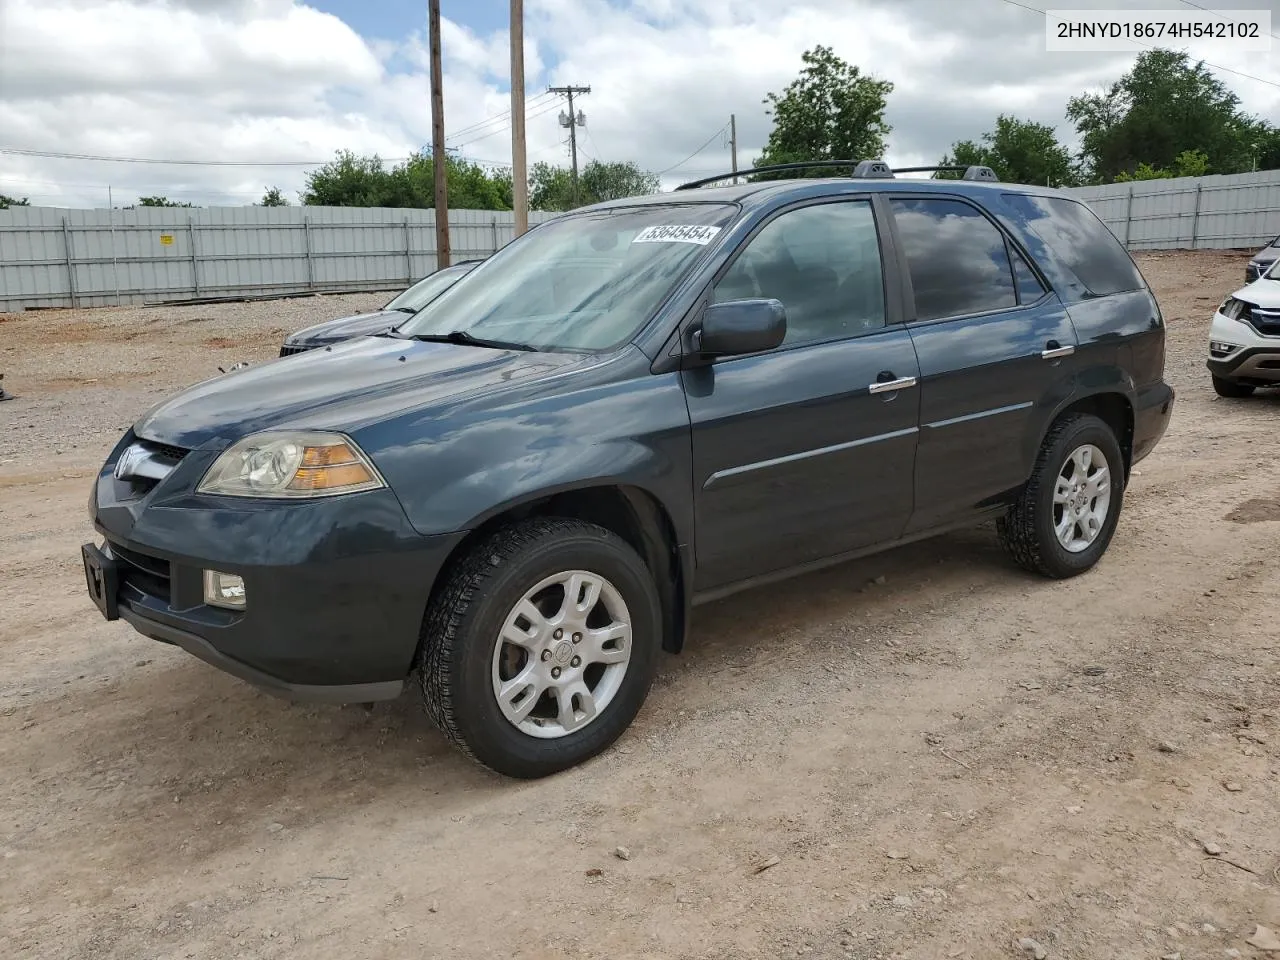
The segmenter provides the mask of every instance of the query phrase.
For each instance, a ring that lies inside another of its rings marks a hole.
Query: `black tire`
[[[527,779],[550,775],[581,763],[606,749],[628,728],[647,697],[661,646],[660,596],[649,568],[630,545],[613,533],[595,524],[564,518],[534,518],[505,527],[474,546],[444,574],[447,579],[424,617],[419,674],[425,708],[434,723],[468,756],[502,775]],[[526,591],[548,576],[576,568],[596,573],[611,582],[626,603],[632,629],[630,660],[616,694],[600,714],[579,729],[556,739],[544,739],[522,732],[502,714],[492,687],[492,659],[505,619]]]
[[[1113,536],[1122,507],[1124,488],[1124,459],[1114,433],[1104,421],[1093,415],[1069,414],[1056,421],[1044,439],[1037,457],[1031,478],[1008,513],[997,521],[998,534],[1005,549],[1017,563],[1029,571],[1058,580],[1086,572],[1094,566],[1105,552]],[[1095,445],[1105,456],[1110,474],[1110,505],[1098,537],[1085,549],[1076,553],[1069,551],[1059,542],[1054,529],[1054,490],[1056,481],[1072,453],[1085,444]]]
[[[1215,375],[1211,375],[1214,390],[1220,397],[1236,399],[1248,398],[1254,394],[1255,386],[1248,384],[1244,384],[1221,378]]]

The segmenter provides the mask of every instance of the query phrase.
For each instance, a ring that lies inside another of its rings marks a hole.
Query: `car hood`
[[[327,429],[351,432],[390,416],[444,402],[498,392],[531,379],[598,362],[598,358],[583,354],[513,351],[385,337],[367,337],[237,370],[191,387],[150,409],[133,427],[138,437],[191,450],[212,441],[228,443],[255,432],[271,428]]]
[[[1231,295],[1237,299],[1244,300],[1256,305],[1269,309],[1280,308],[1280,280],[1274,279],[1258,279],[1236,291]]]
[[[355,337],[381,333],[406,321],[410,316],[404,312],[383,310],[321,322],[302,329],[288,336],[285,341],[289,345],[312,348],[338,342]]]

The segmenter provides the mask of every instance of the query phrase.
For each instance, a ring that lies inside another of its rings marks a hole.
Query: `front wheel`
[[[660,598],[650,571],[638,554],[620,537],[594,524],[562,518],[539,518],[508,526],[475,546],[455,564],[426,617],[419,674],[427,712],[452,741],[479,762],[500,773],[524,779],[545,776],[579,764],[610,746],[632,722],[648,694],[661,642]]]
[[[1073,414],[1056,421],[1043,442],[1031,478],[1008,513],[996,522],[1002,544],[1015,561],[1026,569],[1053,578],[1067,578],[1090,570],[1105,552],[1114,533],[1120,513],[1124,489],[1124,458],[1111,427],[1093,415]]]
[[[1225,398],[1241,399],[1251,397],[1256,389],[1253,385],[1239,383],[1212,375],[1213,388],[1218,395]]]

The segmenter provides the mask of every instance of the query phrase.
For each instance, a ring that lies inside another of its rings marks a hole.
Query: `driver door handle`
[[[1071,345],[1061,346],[1057,340],[1049,340],[1041,354],[1042,359],[1049,360],[1057,359],[1070,356],[1074,353],[1075,347]]]
[[[868,389],[870,394],[878,394],[895,392],[899,390],[917,386],[917,377],[904,377],[895,379],[879,380],[869,385]]]

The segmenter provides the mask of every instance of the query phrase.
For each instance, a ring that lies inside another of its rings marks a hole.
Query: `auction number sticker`
[[[717,226],[687,225],[666,225],[664,226],[651,226],[644,229],[633,239],[632,243],[674,242],[691,243],[706,246],[722,229]]]

